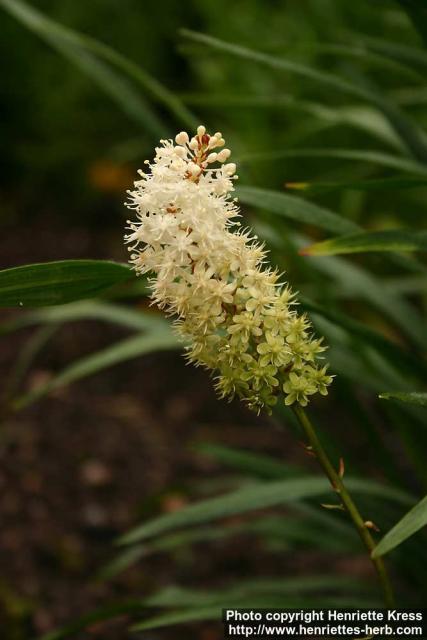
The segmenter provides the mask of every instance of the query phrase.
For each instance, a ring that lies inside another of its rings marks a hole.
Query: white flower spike
[[[327,374],[327,366],[319,365],[317,358],[325,348],[320,340],[312,338],[308,317],[296,313],[294,297],[287,284],[280,283],[277,271],[264,267],[265,250],[248,231],[243,231],[235,220],[240,214],[232,194],[236,168],[235,163],[223,164],[230,156],[230,150],[211,151],[225,144],[221,132],[210,136],[202,124],[191,139],[186,132],[179,132],[174,140],[162,140],[148,173],[140,172],[141,179],[136,181],[127,206],[136,211],[137,221],[131,222],[126,240],[131,246],[131,261],[138,273],[149,273],[152,301],[175,318],[174,324],[178,334],[185,341],[189,362],[209,368],[215,375],[217,389],[222,397],[238,396],[253,410],[270,409],[281,396],[287,405],[295,403],[305,406],[314,393],[325,395],[333,377]]]

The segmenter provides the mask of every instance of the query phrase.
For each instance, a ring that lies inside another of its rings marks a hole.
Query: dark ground
[[[219,479],[224,469],[190,448],[194,442],[216,442],[266,453],[314,468],[290,432],[278,432],[267,418],[255,418],[237,403],[229,405],[216,399],[207,374],[186,365],[179,353],[152,355],[123,364],[63,389],[25,410],[4,420],[0,437],[0,605],[3,610],[0,640],[18,640],[32,638],[112,600],[143,597],[170,583],[211,588],[239,578],[302,572],[311,566],[316,574],[331,568],[331,556],[303,551],[280,557],[265,552],[255,539],[236,539],[198,544],[173,556],[162,554],[151,555],[110,583],[94,582],[94,572],[113,557],[113,540],[145,517],[178,508],[198,495],[193,489],[209,478]],[[125,255],[116,235],[105,233],[88,234],[78,226],[63,236],[50,220],[42,220],[39,233],[32,227],[24,228],[14,249],[6,232],[1,243],[3,266],[70,257],[106,257],[123,260]],[[123,337],[127,333],[109,325],[89,322],[64,326],[36,360],[22,390],[33,388],[71,361]],[[142,634],[146,639],[195,638],[210,640],[222,637],[219,624],[203,625],[168,629]],[[95,625],[77,637],[109,640],[127,638],[126,619]],[[2,340],[0,365],[4,381],[30,329]],[[368,561],[360,556],[347,560],[337,555],[333,569],[369,575]],[[33,237],[42,238],[35,247]]]

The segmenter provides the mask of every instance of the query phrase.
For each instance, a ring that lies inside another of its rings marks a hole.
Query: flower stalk
[[[321,443],[314,428],[303,407],[295,403],[292,408],[303,431],[309,443],[310,449],[318,461],[325,474],[329,480],[333,489],[342,501],[342,505],[349,515],[360,537],[368,552],[377,574],[382,590],[386,607],[394,607],[394,596],[391,584],[384,562],[382,558],[372,558],[372,552],[375,547],[375,543],[369,530],[371,528],[375,529],[375,525],[370,521],[365,521],[362,517],[343,481],[344,469],[343,462],[340,461],[340,468],[337,473]]]

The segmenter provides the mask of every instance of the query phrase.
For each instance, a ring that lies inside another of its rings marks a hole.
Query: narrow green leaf
[[[245,204],[266,210],[292,220],[322,228],[337,234],[345,234],[353,232],[360,228],[356,224],[326,209],[315,204],[297,197],[275,191],[246,186],[236,188],[236,193],[240,200]]]
[[[96,295],[114,285],[130,279],[133,275],[129,267],[125,265],[109,261],[89,260],[68,260],[26,265],[0,271],[0,307],[32,307],[62,304]]]
[[[375,51],[361,41],[354,45],[347,41],[345,44],[325,43],[318,43],[314,42],[309,45],[310,49],[316,50],[322,53],[331,54],[335,54],[340,61],[344,57],[352,58],[369,65],[369,66],[381,68],[385,70],[389,69],[400,74],[400,78],[407,77],[409,79],[418,81],[422,79],[422,74],[411,66],[410,61],[387,55],[383,52]],[[348,40],[354,40],[354,32],[348,31]]]
[[[418,66],[424,71],[427,69],[427,52],[421,48],[407,45],[400,42],[393,42],[379,38],[374,37],[363,34],[357,34],[357,38],[371,51],[378,53],[391,59],[407,65],[411,65],[411,67]]]
[[[369,150],[336,148],[320,148],[315,147],[309,148],[288,149],[276,151],[253,152],[242,154],[239,158],[240,161],[249,164],[289,158],[328,158],[342,160],[346,160],[378,165],[414,174],[418,175],[427,176],[427,167],[417,161],[401,156]]]
[[[413,275],[403,275],[401,276],[395,276],[389,277],[383,280],[385,288],[393,292],[402,295],[421,295],[427,292],[427,279],[424,274],[419,276]]]
[[[427,231],[399,229],[397,230],[387,230],[383,231],[358,233],[340,237],[314,244],[300,250],[300,255],[307,255],[320,256],[355,253],[385,251],[391,252],[418,251],[427,251]]]
[[[167,329],[160,331],[153,331],[145,334],[133,336],[117,343],[103,350],[81,359],[71,365],[55,376],[47,383],[15,401],[14,408],[21,409],[31,403],[55,389],[59,388],[119,363],[141,356],[152,351],[167,350],[177,348],[177,338]]]
[[[220,590],[199,590],[188,589],[177,586],[170,586],[146,599],[145,605],[155,607],[187,607],[198,606],[203,607],[216,605],[220,606],[228,602],[233,603],[239,602],[244,598],[268,595],[279,595],[286,596],[314,592],[335,590],[352,591],[366,591],[366,584],[356,579],[343,576],[327,574],[329,575],[317,575],[297,576],[289,578],[268,578],[240,581]]]
[[[307,193],[314,193],[331,192],[345,190],[370,191],[385,191],[411,189],[423,187],[427,187],[427,178],[415,177],[411,176],[407,178],[403,177],[398,177],[378,179],[358,180],[339,182],[293,182],[285,183],[285,187],[289,190]]]
[[[0,336],[12,330],[40,324],[60,324],[83,320],[94,320],[108,322],[131,329],[141,331],[149,329],[164,328],[167,324],[161,314],[144,308],[140,310],[100,300],[81,300],[63,305],[41,308],[20,315],[11,322],[7,322],[0,326]]]
[[[244,513],[255,509],[271,507],[328,493],[330,488],[326,480],[317,476],[306,476],[301,477],[254,485],[240,489],[222,496],[195,503],[176,512],[162,515],[135,528],[119,539],[119,544],[132,544],[149,537],[180,527],[198,524],[240,513]],[[356,492],[366,493],[405,502],[409,499],[404,493],[372,482],[359,479],[347,479],[347,486]]]
[[[408,404],[422,406],[427,408],[427,392],[387,392],[379,394],[379,398],[389,400],[397,400]]]
[[[407,513],[381,540],[372,553],[373,558],[380,557],[395,548],[411,536],[422,528],[427,525],[427,495],[422,500]]]

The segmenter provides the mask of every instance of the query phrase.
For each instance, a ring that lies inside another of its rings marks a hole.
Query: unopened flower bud
[[[175,142],[179,145],[184,145],[188,143],[189,141],[189,137],[187,133],[188,132],[182,131],[181,132],[177,134],[175,138]]]
[[[203,125],[199,125],[197,129],[197,135],[201,137],[206,133],[206,129]]]
[[[236,172],[236,168],[237,168],[235,163],[230,163],[226,165],[225,164],[224,169],[226,174],[230,176],[231,176]]]
[[[217,161],[222,163],[223,162],[227,160],[230,156],[231,155],[231,151],[229,149],[225,148],[226,149],[222,149],[217,155]]]
[[[188,170],[192,175],[198,175],[196,174],[200,173],[201,169],[198,165],[192,162],[191,162],[187,164]]]
[[[208,147],[210,149],[214,149],[217,145],[218,140],[215,136],[211,136],[209,140]]]
[[[209,163],[213,163],[213,162],[217,161],[218,154],[214,152],[215,153],[210,153],[207,157],[207,162]]]

